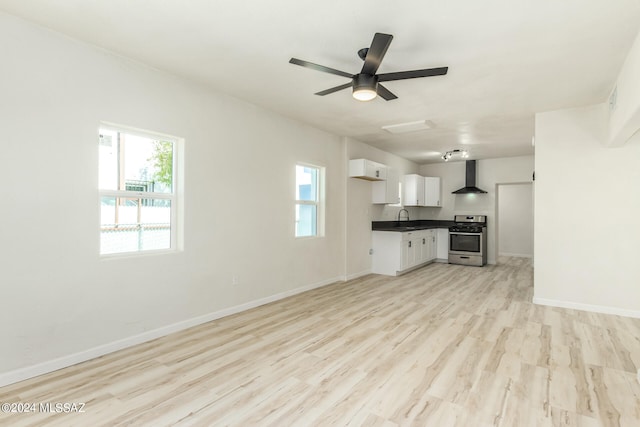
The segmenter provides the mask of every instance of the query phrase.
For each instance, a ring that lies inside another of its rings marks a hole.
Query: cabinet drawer
[[[483,261],[482,256],[467,255],[449,254],[448,257],[448,262],[450,263],[467,265],[476,266],[483,266]]]
[[[433,230],[416,230],[418,231],[404,232],[402,234],[402,241],[413,240],[421,239],[426,238],[433,236],[432,231]]]

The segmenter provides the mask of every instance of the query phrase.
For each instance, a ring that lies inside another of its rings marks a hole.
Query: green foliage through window
[[[173,173],[173,145],[171,142],[163,141],[153,141],[154,147],[154,151],[149,161],[152,161],[155,168],[154,180],[163,184],[172,189]]]

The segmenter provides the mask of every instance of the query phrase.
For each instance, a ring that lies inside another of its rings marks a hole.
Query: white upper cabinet
[[[372,204],[396,204],[400,202],[399,191],[399,173],[393,169],[387,167],[386,172],[386,181],[377,181],[372,183]]]
[[[408,206],[441,207],[441,202],[440,177],[425,177],[415,174],[404,175],[403,183],[404,205]]]
[[[425,188],[425,182],[424,177],[416,174],[410,174],[405,176],[404,174],[403,183],[404,206],[424,206]]]
[[[387,179],[387,168],[385,165],[365,159],[353,159],[349,161],[349,177],[358,178],[373,181],[381,181]]]
[[[425,177],[425,189],[424,206],[431,207],[441,207],[441,182],[440,177]]]

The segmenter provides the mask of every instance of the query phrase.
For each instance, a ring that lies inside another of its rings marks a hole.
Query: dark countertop
[[[402,232],[440,228],[448,228],[454,225],[455,221],[435,220],[417,220],[409,221],[404,220],[400,221],[372,221],[372,231],[387,231]]]

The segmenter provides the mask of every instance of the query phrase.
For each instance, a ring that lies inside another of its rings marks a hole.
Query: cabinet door
[[[402,238],[404,233],[381,231],[372,231],[372,247],[373,251],[372,258],[372,273],[394,276],[398,274],[396,273],[403,270],[402,266],[403,243]]]
[[[366,159],[353,159],[349,161],[349,176],[352,177],[375,181],[384,180],[386,179],[386,166]]]
[[[421,262],[423,262],[423,263],[428,261],[430,256],[431,238],[429,232],[427,231],[423,237],[421,241],[423,250]]]
[[[420,263],[421,253],[422,255],[422,250],[421,239],[416,236],[412,239],[412,244],[413,252],[410,267],[413,267]]]
[[[430,238],[428,232],[422,236],[422,237],[419,242],[421,247],[421,254],[420,258],[419,263],[424,263],[428,261],[430,256],[429,252],[430,248]]]
[[[404,205],[407,206],[424,206],[425,184],[424,177],[416,174],[404,175],[403,183]]]
[[[415,241],[411,240],[403,240],[402,243],[401,271],[407,269],[415,265]]]
[[[377,181],[372,183],[372,204],[395,204],[399,203],[399,175],[397,171],[387,168],[386,171],[386,181]]]
[[[441,198],[440,181],[440,177],[425,177],[425,196],[424,205],[432,207],[441,207],[441,203],[440,196]]]
[[[383,180],[386,179],[386,166],[375,162],[370,161],[366,161],[366,175],[372,178]]]
[[[437,258],[437,241],[438,243],[437,235],[437,231],[435,230],[429,230],[431,231],[430,240],[431,238],[429,253],[429,261],[433,260]]]

